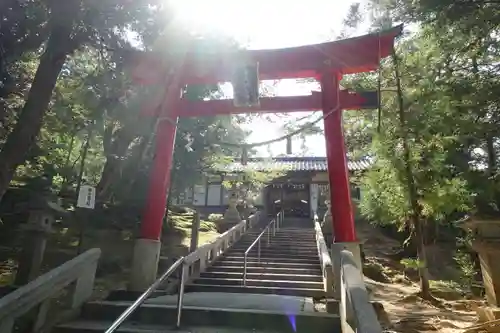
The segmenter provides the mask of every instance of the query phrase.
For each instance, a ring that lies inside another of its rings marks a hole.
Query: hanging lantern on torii
[[[239,61],[235,64],[233,75],[231,82],[233,87],[233,105],[237,108],[251,108],[260,106],[259,97],[259,66],[257,62],[246,59],[247,60]]]
[[[291,155],[292,153],[292,137],[290,136],[289,135],[286,139],[286,153],[287,155]]]

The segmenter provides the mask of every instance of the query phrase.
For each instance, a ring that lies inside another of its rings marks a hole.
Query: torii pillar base
[[[137,239],[134,246],[132,265],[128,290],[133,291],[142,292],[149,288],[154,283],[157,278],[159,260],[161,247],[161,243],[159,240],[141,239]]]

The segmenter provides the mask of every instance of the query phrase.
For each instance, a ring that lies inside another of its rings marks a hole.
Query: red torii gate
[[[335,243],[352,243],[357,241],[353,218],[346,156],[342,126],[342,114],[340,110],[376,107],[378,103],[377,92],[357,93],[339,89],[339,85],[342,75],[376,70],[382,58],[387,57],[392,51],[395,39],[402,31],[402,25],[377,33],[333,42],[282,49],[258,50],[244,51],[244,57],[258,64],[260,80],[316,78],[321,83],[321,92],[314,92],[308,96],[260,98],[260,107],[236,108],[231,100],[190,101],[183,99],[180,93],[181,89],[189,84],[213,84],[232,81],[234,67],[227,61],[232,57],[227,54],[207,54],[201,59],[198,53],[186,53],[175,79],[169,84],[162,98],[161,111],[157,128],[155,160],[151,172],[147,201],[141,223],[140,236],[135,245],[132,272],[131,289],[140,290],[147,288],[156,278],[160,247],[160,238],[169,190],[177,117],[207,116],[248,113],[313,111],[322,110],[324,114],[324,129],[326,144],[331,206]],[[135,79],[143,83],[152,84],[161,84],[164,77],[165,69],[159,56],[152,53],[142,53],[139,57],[140,65],[135,73]],[[156,113],[156,109],[146,109],[145,115]],[[203,73],[199,72],[202,65]]]

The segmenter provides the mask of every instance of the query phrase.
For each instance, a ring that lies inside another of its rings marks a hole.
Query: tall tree
[[[2,30],[2,44],[5,39],[9,48],[2,51],[2,59],[14,60],[28,51],[38,51],[37,48],[43,45],[38,66],[21,112],[13,129],[9,134],[0,152],[0,198],[3,196],[18,166],[23,163],[34,144],[42,126],[44,117],[59,75],[68,57],[78,49],[87,46],[101,50],[105,48],[119,48],[129,44],[125,31],[133,23],[148,17],[141,16],[165,7],[155,0],[131,1],[117,6],[114,0],[100,1],[90,1],[70,0],[62,2],[54,0],[42,2],[29,0],[20,4],[16,1],[10,1],[3,5],[5,9],[5,22],[6,28]],[[16,39],[21,32],[23,34],[19,40],[27,42],[8,42]],[[2,69],[9,65],[2,64]],[[31,10],[36,8],[35,15]],[[22,27],[19,32],[17,26]]]

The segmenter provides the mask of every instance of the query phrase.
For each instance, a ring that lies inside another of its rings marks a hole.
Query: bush
[[[184,235],[190,234],[194,215],[191,213],[178,214],[169,211],[167,219],[165,223],[165,231],[179,232]],[[217,227],[215,222],[202,220],[201,219],[200,224],[199,231],[204,232],[217,232]]]
[[[215,214],[210,214],[208,217],[208,221],[216,222],[219,221],[223,219],[223,214],[217,214],[213,213]]]
[[[206,232],[217,232],[217,227],[215,223],[210,221],[200,221],[200,226],[199,231]]]

